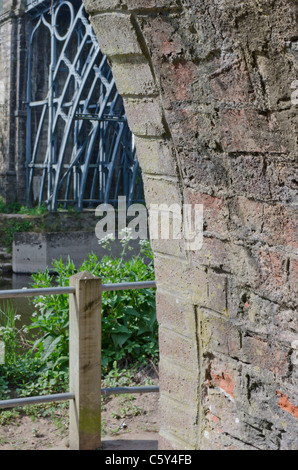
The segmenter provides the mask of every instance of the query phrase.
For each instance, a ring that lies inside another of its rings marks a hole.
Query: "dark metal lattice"
[[[27,12],[31,17],[31,31],[28,54],[29,58],[27,90],[27,140],[26,144],[27,158],[27,173],[28,203],[38,200],[39,204],[43,202],[47,204],[50,210],[56,210],[59,205],[73,205],[80,210],[86,207],[93,207],[100,203],[116,204],[118,195],[126,196],[128,204],[143,201],[142,179],[134,146],[133,137],[127,123],[122,99],[117,91],[107,59],[102,53],[83,6],[80,0],[54,0],[53,5],[49,1],[27,0]]]

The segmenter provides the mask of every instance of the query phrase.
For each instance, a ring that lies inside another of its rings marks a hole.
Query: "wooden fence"
[[[101,279],[85,271],[71,276],[69,280],[69,287],[23,289],[0,291],[0,298],[8,298],[60,294],[70,294],[69,311],[69,377],[70,389],[68,393],[64,393],[35,397],[30,397],[0,401],[0,408],[10,408],[29,404],[70,400],[69,414],[70,418],[69,437],[71,450],[92,450],[99,449],[101,445],[101,394],[107,395],[122,393],[147,393],[160,391],[158,386],[136,387],[121,387],[101,389],[101,299],[103,291],[109,291],[133,289],[156,288],[155,281],[151,281],[111,284],[102,284]]]

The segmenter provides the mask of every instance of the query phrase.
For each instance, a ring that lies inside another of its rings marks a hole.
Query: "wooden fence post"
[[[70,348],[70,392],[75,394],[75,399],[70,401],[70,450],[95,450],[101,446],[101,280],[87,271],[70,276],[69,285],[75,287],[75,294],[70,295],[69,313],[70,317],[69,334]]]

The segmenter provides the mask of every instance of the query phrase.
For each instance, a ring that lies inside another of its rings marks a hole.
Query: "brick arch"
[[[154,204],[178,204],[182,207],[184,198],[183,183],[175,146],[165,115],[158,81],[145,38],[134,14],[120,9],[116,11],[114,2],[86,2],[86,8],[91,15],[91,21],[102,49],[109,59],[118,90],[123,97],[128,123],[135,137],[138,158],[142,169],[146,201],[147,205]],[[193,272],[182,240],[151,240],[155,256],[155,271],[157,283],[157,315],[160,327],[159,336],[161,357],[160,366],[161,388],[160,411],[160,448],[171,448],[176,445],[181,449],[190,444],[193,449],[197,446],[198,432],[197,423],[198,415],[197,390],[199,386],[198,353],[196,342],[195,307],[188,297],[190,290],[190,277],[200,275]],[[177,436],[172,432],[173,424],[169,422],[168,416],[172,417],[177,426],[182,432]],[[148,2],[148,7],[137,12],[143,14],[151,13],[154,2]],[[187,407],[183,416],[186,426],[179,426],[182,406]],[[178,411],[175,402],[178,396],[181,405]],[[178,342],[179,348],[175,352],[172,346]],[[186,389],[179,385],[180,381],[188,385]],[[131,2],[133,9],[138,2]],[[167,275],[170,268],[172,275]]]
[[[83,0],[102,49],[109,59],[118,89],[123,97],[129,125],[135,135],[138,157],[143,171],[146,203],[204,204],[204,240],[202,249],[195,252],[185,250],[184,241],[153,241],[157,286],[157,314],[160,327],[160,449],[265,449],[297,447],[298,423],[295,415],[297,378],[293,361],[296,353],[295,334],[298,330],[295,314],[297,290],[297,210],[294,205],[297,198],[294,156],[297,152],[295,105],[291,102],[297,71],[296,41],[297,7],[292,1],[251,0],[246,2],[195,0]]]

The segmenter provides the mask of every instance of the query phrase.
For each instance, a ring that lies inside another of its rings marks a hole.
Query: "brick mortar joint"
[[[174,330],[170,327],[166,325],[162,324],[161,326],[160,324],[160,329],[166,333],[169,333],[175,335],[182,340],[185,340],[186,342],[193,343],[194,340],[196,335],[194,335],[191,337],[187,336],[179,331],[176,331]]]
[[[178,6],[173,6],[171,7],[153,7],[149,8],[143,7],[145,8],[117,9],[101,9],[93,10],[90,14],[91,16],[100,15],[111,14],[118,15],[122,14],[123,15],[128,14],[126,15],[132,14],[145,16],[144,15],[151,17],[153,14],[168,13],[175,13],[175,14],[183,12],[183,8]],[[88,12],[88,7],[87,10]]]
[[[195,324],[195,341],[197,357],[198,370],[197,393],[197,399],[196,432],[196,450],[200,449],[201,444],[202,432],[203,413],[202,398],[203,374],[202,373],[203,369],[203,365],[202,354],[203,350],[201,336],[201,315],[200,310],[197,305],[193,305],[193,312]]]
[[[187,442],[182,438],[173,433],[172,431],[167,429],[161,428],[159,433],[160,437],[165,439],[172,443],[174,445],[178,445],[179,447],[179,449],[181,449],[186,446],[190,448],[192,449],[190,450],[195,450],[193,446],[188,442]]]

